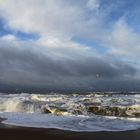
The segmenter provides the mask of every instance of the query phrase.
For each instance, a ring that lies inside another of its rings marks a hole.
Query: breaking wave
[[[0,112],[16,112],[37,113],[49,113],[59,115],[75,114],[82,115],[90,115],[90,116],[94,114],[97,115],[109,116],[128,117],[140,117],[140,96],[138,95],[101,95],[95,94],[77,95],[73,94],[69,95],[61,94],[50,94],[46,95],[34,94],[11,94],[7,95],[4,95],[0,96]]]

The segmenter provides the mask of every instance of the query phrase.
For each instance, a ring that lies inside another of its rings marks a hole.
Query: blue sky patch
[[[6,35],[10,34],[15,36],[18,38],[16,39],[23,40],[28,40],[26,41],[31,40],[36,40],[40,38],[40,35],[37,33],[28,33],[20,31],[18,31],[11,29],[6,26],[6,21],[4,19],[0,18],[0,37]]]
[[[78,37],[73,37],[72,40],[81,44],[88,45],[86,46],[92,47],[98,51],[99,52],[103,54],[107,52],[107,48],[98,43],[97,41],[91,40],[86,39]]]

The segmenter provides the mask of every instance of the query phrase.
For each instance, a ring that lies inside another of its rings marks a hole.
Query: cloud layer
[[[128,17],[134,18],[131,16],[127,16],[135,12],[132,8],[130,13],[128,9],[118,14],[119,9],[127,5],[131,1],[124,3],[122,2],[114,3],[110,0],[108,0],[110,6],[109,7],[101,0],[79,0],[75,1],[73,0],[69,1],[61,0],[26,0],[22,1],[18,0],[5,0],[4,2],[0,1],[0,15],[1,19],[4,23],[0,31],[4,30],[6,32],[0,35],[0,84],[13,86],[15,88],[25,87],[24,89],[30,88],[34,89],[57,90],[109,90],[138,90],[139,79],[140,75],[139,76],[140,69],[138,61],[140,48],[140,35],[135,29],[136,26],[129,26]],[[37,34],[38,38],[32,36]],[[79,37],[79,41],[75,39]],[[136,13],[135,18],[137,18]]]

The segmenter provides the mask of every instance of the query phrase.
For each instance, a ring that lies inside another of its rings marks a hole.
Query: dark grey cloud
[[[64,0],[57,1],[48,0],[44,3],[40,0],[26,0],[18,2],[15,0],[7,0],[4,2],[0,0],[0,23],[1,21],[0,34],[0,90],[9,88],[11,89],[20,88],[36,90],[37,89],[57,89],[70,90],[74,89],[89,90],[89,89],[96,90],[104,90],[139,89],[140,77],[139,57],[140,45],[138,29],[139,24],[139,15],[140,13],[138,0],[133,0],[125,1],[119,0],[115,1],[111,0],[77,0],[79,1],[72,0],[68,1]],[[38,38],[33,38],[34,34],[38,36]]]
[[[33,88],[56,89],[82,89],[103,89],[116,88],[120,89],[124,80],[125,84],[129,83],[129,79],[133,78],[138,71],[131,66],[122,62],[115,62],[107,59],[101,59],[103,58],[88,56],[90,57],[77,57],[73,59],[68,58],[54,59],[53,55],[50,55],[51,51],[49,52],[43,53],[43,50],[35,47],[20,47],[4,46],[0,46],[0,81],[1,85],[3,84],[7,84],[11,86],[22,87],[26,88],[27,87]]]

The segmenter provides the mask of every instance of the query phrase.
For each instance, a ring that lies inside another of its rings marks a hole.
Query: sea
[[[95,92],[91,93],[57,93],[35,94],[24,93],[16,94],[10,94],[0,93],[0,118],[5,118],[2,123],[15,126],[19,126],[41,128],[54,128],[64,130],[75,131],[80,132],[87,131],[85,132],[108,131],[120,131],[135,130],[140,128],[140,93],[130,93],[110,92],[106,93],[102,92]]]

